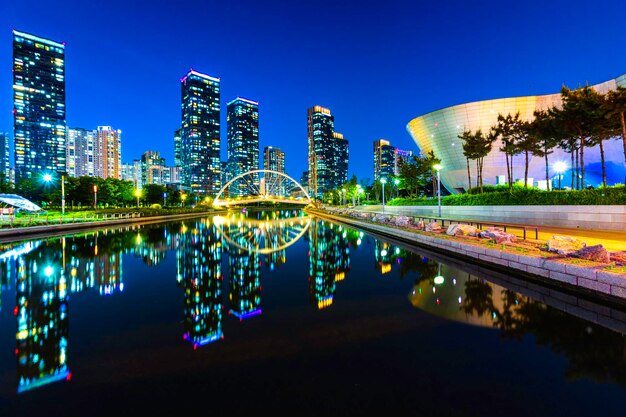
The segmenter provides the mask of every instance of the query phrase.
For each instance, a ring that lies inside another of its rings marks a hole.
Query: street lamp
[[[65,211],[65,203],[64,182],[64,173],[61,177],[61,191],[62,195],[61,197],[62,211],[62,215],[64,215]],[[50,183],[52,180],[52,175],[50,174],[43,174],[43,179],[46,183]]]
[[[181,206],[184,206],[185,198],[186,200],[187,195],[183,193],[182,195],[181,193]]]
[[[360,205],[360,198],[361,192],[362,194],[364,190],[362,188],[360,184],[357,184],[357,205]]]
[[[163,194],[163,206],[164,208],[166,204],[166,200],[167,194],[165,191]]]
[[[135,195],[137,199],[137,209],[139,206],[139,198],[141,194],[141,190],[140,189],[136,189],[135,191]]]
[[[387,181],[385,178],[381,178],[380,181],[382,185],[382,210],[384,214],[385,206],[385,193],[384,188]]]
[[[98,188],[97,185],[95,185],[93,186],[94,196],[94,210],[97,209],[97,192]]]
[[[440,164],[436,164],[433,168],[437,171],[437,185],[438,205],[438,217],[441,217],[441,202],[440,181],[440,170],[444,167]]]
[[[342,205],[345,205],[345,195],[346,189],[344,188],[342,188]]]
[[[561,180],[563,172],[567,169],[567,164],[563,161],[558,161],[554,163],[554,168],[558,175],[558,189],[561,189]]]
[[[400,196],[399,195],[398,184],[399,186],[400,180],[397,178],[394,179],[394,184],[396,188],[396,197]]]

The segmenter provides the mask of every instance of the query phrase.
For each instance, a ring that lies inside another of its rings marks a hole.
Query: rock
[[[424,221],[421,220],[416,224],[415,225],[418,230],[423,230],[425,229],[425,225]]]
[[[378,214],[372,218],[372,221],[380,223],[388,223],[390,219],[390,215]]]
[[[504,232],[502,229],[497,228],[489,228],[479,233],[479,237],[492,239],[495,243],[500,244],[506,244],[515,243],[517,239],[515,235]]]
[[[407,227],[411,225],[412,223],[412,219],[406,216],[396,216],[393,220],[394,224],[397,226],[403,227]]]
[[[579,250],[587,246],[586,242],[572,237],[564,236],[554,235],[552,239],[548,240],[548,252],[555,252],[561,255],[570,255]]]
[[[425,231],[430,232],[439,232],[441,231],[441,227],[439,223],[437,222],[429,222],[425,227]]]
[[[446,234],[453,236],[457,235],[464,236],[478,236],[481,230],[473,226],[464,224],[452,224],[447,228]]]
[[[610,263],[610,255],[606,248],[601,244],[592,246],[586,246],[572,253],[571,256],[592,261],[604,263]]]

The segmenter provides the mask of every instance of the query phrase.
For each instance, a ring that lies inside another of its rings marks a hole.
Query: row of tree
[[[111,178],[104,179],[97,177],[64,177],[64,193],[67,207],[83,208],[89,207],[131,207],[140,204],[158,204],[172,206],[190,205],[197,203],[195,196],[186,197],[180,190],[168,188],[164,185],[152,184],[146,185],[138,192],[133,182],[129,181]],[[62,198],[61,177],[57,177],[47,182],[39,177],[20,180],[16,185],[9,183],[0,183],[0,192],[9,193],[16,193],[32,201],[45,205],[60,206]]]
[[[482,192],[483,180],[482,175],[484,158],[490,153],[495,142],[500,141],[499,150],[505,154],[509,188],[513,183],[514,157],[520,155],[524,156],[524,186],[527,186],[530,157],[535,156],[544,158],[546,180],[549,184],[549,156],[558,147],[571,155],[571,189],[585,188],[585,148],[598,146],[600,151],[603,185],[606,186],[606,173],[604,149],[604,141],[621,137],[623,141],[625,159],[626,161],[626,88],[620,87],[605,94],[601,93],[587,85],[574,90],[563,87],[561,91],[562,106],[535,111],[533,120],[522,120],[519,113],[503,115],[499,113],[496,123],[487,132],[466,130],[458,136],[463,142],[463,152],[467,162],[468,187],[473,188],[469,161],[474,161],[476,168],[476,185]]]

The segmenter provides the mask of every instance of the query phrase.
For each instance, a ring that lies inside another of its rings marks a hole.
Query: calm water
[[[537,286],[528,289],[524,281],[453,261],[427,251],[415,252],[339,225],[306,217],[298,211],[252,213],[82,234],[2,245],[0,259],[2,289],[0,311],[0,416],[180,415],[191,412],[206,415],[240,415],[244,412],[285,411],[299,415],[370,415],[374,412],[401,412],[405,415],[535,416],[540,415],[594,416],[626,414],[626,311]]]

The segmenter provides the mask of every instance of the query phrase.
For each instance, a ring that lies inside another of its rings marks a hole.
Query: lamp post
[[[342,197],[341,202],[342,200],[342,206],[345,205],[345,195],[346,189],[344,188],[342,188]]]
[[[187,196],[187,195],[183,193],[181,196],[181,207],[184,207],[184,203]]]
[[[399,193],[398,186],[400,182],[401,181],[397,178],[394,179],[394,184],[396,188],[396,199],[399,195]]]
[[[360,196],[362,192],[363,194],[363,190],[360,184],[357,184],[357,205],[360,205]]]
[[[163,194],[163,206],[164,208],[166,204],[166,200],[167,194],[165,191]]]
[[[61,177],[61,192],[62,194],[61,199],[62,211],[62,215],[64,215],[65,211],[65,203],[64,182],[64,174],[62,174]],[[44,174],[43,179],[46,183],[50,183],[52,180],[52,175],[50,174]]]
[[[94,211],[97,207],[97,192],[98,188],[97,185],[95,185],[93,186],[94,196]]]
[[[139,198],[141,194],[141,190],[137,189],[135,191],[135,195],[137,199],[137,208],[139,208]]]
[[[438,217],[441,217],[441,202],[440,181],[440,170],[444,167],[440,164],[436,164],[433,168],[437,171],[437,186],[438,206]]]
[[[565,162],[563,161],[558,161],[554,164],[554,168],[558,175],[558,189],[561,189],[561,180],[563,172],[565,172],[566,168],[567,167]]]
[[[387,181],[385,178],[381,178],[380,181],[382,185],[382,210],[384,214],[385,206],[385,193],[384,188]]]

